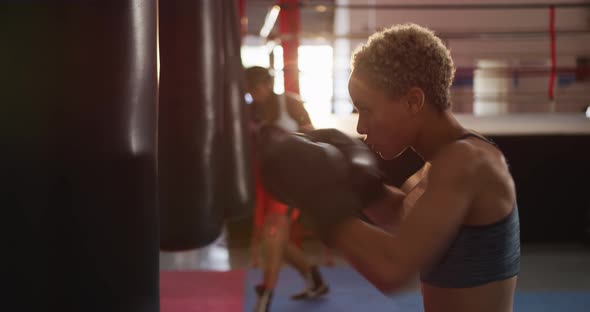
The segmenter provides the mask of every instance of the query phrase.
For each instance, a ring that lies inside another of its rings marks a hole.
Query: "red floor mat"
[[[160,292],[161,312],[194,312],[198,311],[217,312],[231,312],[242,311],[243,307],[244,293],[244,284],[245,272],[236,270],[227,272],[199,271],[184,271],[160,272]]]

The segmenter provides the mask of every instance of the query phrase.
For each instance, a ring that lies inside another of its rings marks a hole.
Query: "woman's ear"
[[[425,102],[425,97],[424,93],[422,89],[417,87],[412,87],[407,93],[405,97],[406,101],[405,100],[408,110],[413,114],[415,114],[419,112],[423,109]]]

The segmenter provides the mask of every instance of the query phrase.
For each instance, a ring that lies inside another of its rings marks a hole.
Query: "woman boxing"
[[[520,233],[515,188],[506,160],[498,147],[484,137],[463,127],[450,112],[450,89],[454,74],[454,65],[449,51],[432,31],[414,24],[404,24],[391,27],[372,35],[367,42],[355,51],[352,60],[353,69],[349,81],[349,94],[360,115],[356,130],[366,136],[365,142],[384,159],[394,158],[408,148],[414,149],[428,164],[421,180],[405,192],[399,189],[375,186],[366,170],[350,170],[371,163],[366,156],[358,156],[359,147],[343,138],[343,134],[333,130],[330,135],[316,135],[313,130],[306,136],[292,137],[269,132],[267,140],[273,142],[274,148],[266,151],[270,171],[265,171],[266,183],[273,186],[284,200],[297,203],[303,215],[309,215],[323,231],[325,241],[341,252],[358,271],[383,292],[390,293],[400,289],[416,276],[420,276],[424,307],[426,312],[441,311],[511,311],[520,265]],[[375,220],[377,224],[397,224],[383,229],[355,218],[359,209],[366,211],[366,215],[385,215],[370,211],[390,211],[389,216],[398,220]],[[295,168],[274,167],[271,159],[292,157]],[[288,176],[306,179],[298,190]],[[309,167],[306,177],[299,173]]]

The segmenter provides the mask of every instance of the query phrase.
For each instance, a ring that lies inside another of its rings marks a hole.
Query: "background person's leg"
[[[282,264],[284,250],[289,236],[289,220],[287,216],[276,211],[271,210],[266,216],[264,226],[262,230],[262,235],[263,259],[262,263],[263,267],[263,284],[255,286],[258,295],[258,299],[255,308],[256,312],[268,311],[271,303],[273,292],[277,282]]]
[[[270,213],[266,218],[262,236],[263,242],[263,250],[264,286],[268,288],[273,288],[275,287],[282,264],[283,257],[289,234],[289,219],[284,215],[274,213]]]
[[[306,286],[305,290],[292,296],[294,300],[312,299],[327,293],[329,289],[322,277],[318,267],[310,262],[307,258],[304,252],[292,243],[288,242],[284,248],[284,259],[300,273],[305,282]]]

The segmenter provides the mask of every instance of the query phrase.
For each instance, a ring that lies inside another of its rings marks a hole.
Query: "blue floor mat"
[[[290,296],[294,293],[301,291],[304,286],[303,281],[295,271],[290,269],[284,269],[281,273],[270,311],[292,312],[297,311],[327,312],[346,311],[378,312],[382,311],[395,312],[399,311],[410,312],[419,312],[423,311],[421,295],[416,292],[397,294],[389,297],[382,294],[350,267],[322,267],[321,271],[330,285],[330,293],[325,297],[312,301],[291,301]],[[535,312],[555,311],[580,312],[590,312],[590,292],[516,292],[514,311]],[[256,300],[254,286],[261,281],[261,272],[257,270],[252,270],[247,273],[245,281],[245,290],[244,311],[252,311]]]

